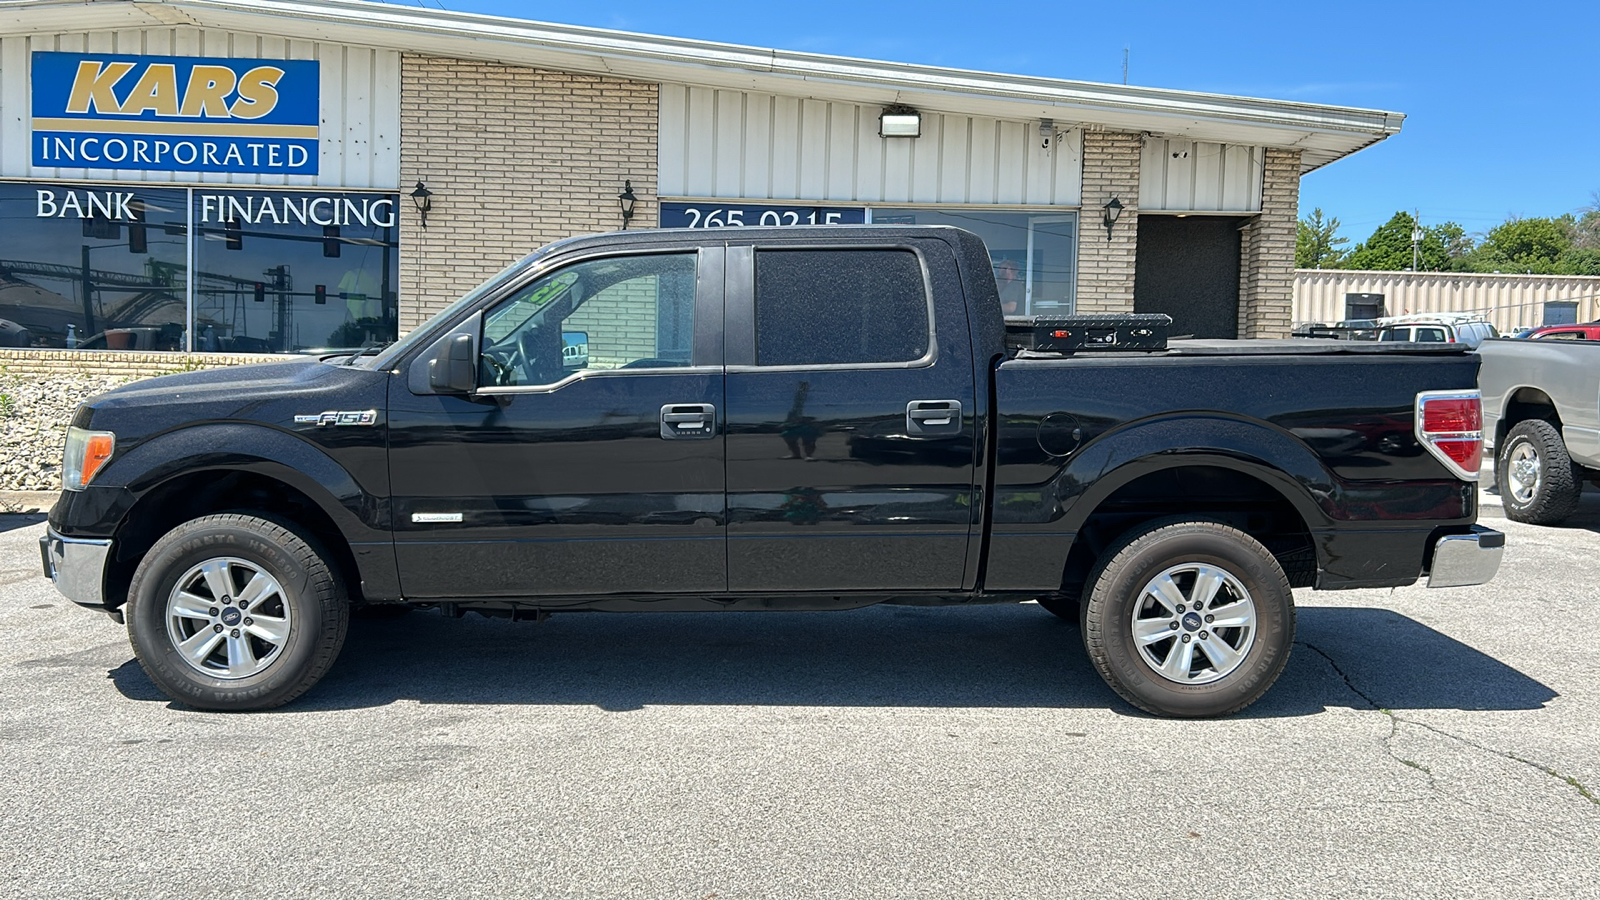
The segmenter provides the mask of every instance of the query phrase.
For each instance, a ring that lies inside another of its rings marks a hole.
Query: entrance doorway
[[[1135,264],[1134,311],[1138,313],[1164,313],[1172,317],[1171,335],[1201,338],[1235,339],[1238,333],[1240,258],[1238,219],[1227,216],[1195,216],[1141,215],[1138,224],[1138,243]]]

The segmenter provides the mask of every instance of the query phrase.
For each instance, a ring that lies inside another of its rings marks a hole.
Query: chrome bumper
[[[41,553],[45,575],[51,579],[59,592],[76,604],[104,608],[104,567],[113,542],[109,539],[85,539],[64,537],[47,528],[47,534],[40,539]]]
[[[1481,526],[1474,526],[1471,534],[1444,536],[1436,544],[1427,587],[1434,588],[1468,586],[1486,583],[1494,577],[1500,564],[1504,547],[1504,534]]]

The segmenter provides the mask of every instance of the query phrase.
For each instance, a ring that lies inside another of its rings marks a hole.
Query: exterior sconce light
[[[895,104],[883,109],[879,117],[879,136],[885,138],[919,138],[921,133],[921,114],[915,109],[906,105]]]
[[[1123,210],[1123,206],[1115,195],[1103,208],[1103,223],[1106,228],[1109,242],[1112,235],[1113,229]]]
[[[415,188],[410,195],[419,214],[421,226],[426,229],[427,215],[431,208],[431,200],[432,192],[425,187],[423,182],[419,180]]]
[[[626,231],[629,221],[634,217],[637,199],[631,187],[631,178],[625,181],[624,191],[618,195],[618,199],[622,218],[622,229]]]

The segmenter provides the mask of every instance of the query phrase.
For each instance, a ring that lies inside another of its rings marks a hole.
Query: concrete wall
[[[1584,322],[1600,320],[1600,276],[1582,276],[1301,269],[1293,273],[1293,321],[1330,323],[1345,318],[1345,293],[1383,293],[1389,314],[1444,312],[1472,312],[1482,314],[1502,332],[1541,325],[1546,302],[1576,303],[1576,321]]]
[[[402,194],[422,180],[433,193],[433,206],[424,229],[412,205],[401,204],[401,333],[405,333],[503,267],[548,242],[575,235],[614,230],[622,226],[617,197],[628,179],[639,199],[634,225],[653,226],[657,220],[656,191],[658,89],[656,84],[408,54],[402,60],[401,133]]]

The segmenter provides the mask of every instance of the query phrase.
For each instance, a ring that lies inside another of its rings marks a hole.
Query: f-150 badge
[[[301,424],[323,426],[370,426],[376,423],[376,410],[366,410],[362,411],[325,411],[319,414],[294,416],[294,423]]]

